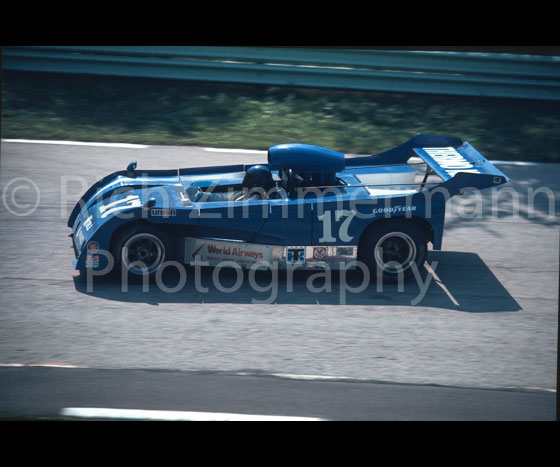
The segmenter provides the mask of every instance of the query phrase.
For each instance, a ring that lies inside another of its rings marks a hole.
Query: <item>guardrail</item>
[[[3,69],[15,70],[74,73],[246,83],[367,90],[535,99],[560,100],[560,56],[523,55],[515,54],[468,52],[401,51],[350,49],[255,47],[142,46],[5,46],[3,50]]]

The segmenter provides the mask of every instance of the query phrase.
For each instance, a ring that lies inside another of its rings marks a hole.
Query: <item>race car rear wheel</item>
[[[381,278],[385,282],[398,282],[400,277],[404,281],[414,274],[414,267],[419,271],[426,259],[427,251],[427,242],[425,234],[417,225],[410,221],[399,219],[391,219],[374,224],[371,229],[365,233],[360,242],[358,253],[358,259],[367,265],[371,274],[371,279],[375,281]]]
[[[116,270],[123,278],[123,274],[128,273],[128,277],[133,281],[137,281],[146,277],[150,280],[154,278],[158,270],[169,256],[169,246],[170,244],[168,236],[164,231],[152,225],[146,224],[139,224],[126,229],[119,234],[115,242],[113,251]]]

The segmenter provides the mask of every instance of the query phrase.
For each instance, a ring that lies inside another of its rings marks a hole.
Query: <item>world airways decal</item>
[[[241,264],[252,264],[261,261],[269,262],[271,255],[271,247],[267,245],[257,244],[252,244],[243,242],[225,241],[206,239],[202,239],[185,237],[185,261],[194,260],[198,257],[203,261],[208,261],[212,265],[221,262],[232,261]]]

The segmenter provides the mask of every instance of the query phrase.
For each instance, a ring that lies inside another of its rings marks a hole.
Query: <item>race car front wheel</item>
[[[123,278],[123,274],[128,273],[129,278],[133,281],[137,281],[146,277],[150,280],[154,278],[158,270],[169,255],[169,239],[167,234],[162,230],[154,226],[146,224],[140,224],[126,229],[119,234],[115,242],[113,251],[116,270]]]
[[[414,275],[414,268],[419,271],[426,259],[427,251],[427,242],[423,231],[411,221],[396,219],[391,219],[375,225],[368,231],[364,235],[360,242],[358,253],[358,259],[366,264],[370,271],[372,280],[376,281],[381,278],[385,282],[398,282],[399,278],[405,280]]]

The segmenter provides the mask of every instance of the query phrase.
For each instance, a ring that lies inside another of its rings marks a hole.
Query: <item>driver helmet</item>
[[[256,165],[247,169],[241,185],[245,188],[250,189],[258,187],[268,190],[274,186],[273,178],[270,170],[267,166],[261,165]]]

